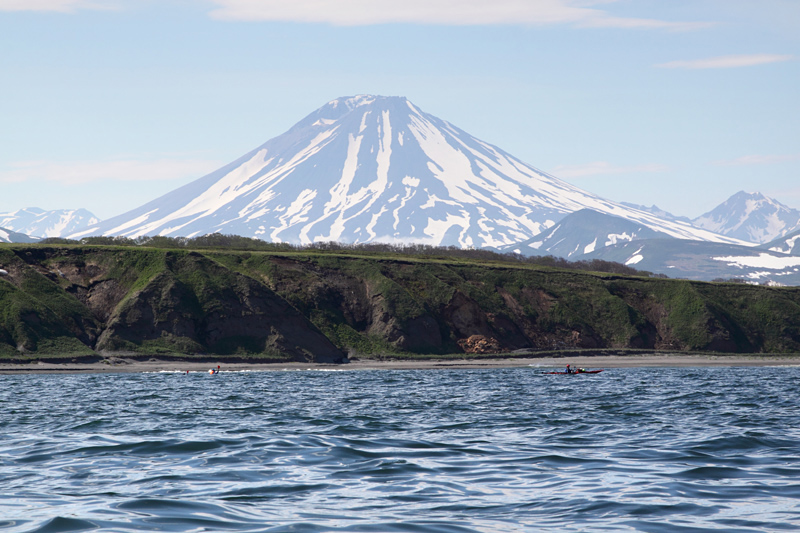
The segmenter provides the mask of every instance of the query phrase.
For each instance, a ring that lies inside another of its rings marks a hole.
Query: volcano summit
[[[284,133],[224,167],[140,207],[69,236],[75,238],[92,235],[136,237],[146,235],[191,237],[215,232],[260,238],[268,241],[304,244],[320,241],[359,243],[374,241],[468,247],[498,247],[529,239],[570,213],[586,208],[632,220],[674,237],[722,242],[735,240],[603,199],[536,169],[493,146],[479,140],[447,122],[422,111],[405,98],[361,95],[333,100]]]

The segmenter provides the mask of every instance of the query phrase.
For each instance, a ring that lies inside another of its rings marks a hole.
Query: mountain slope
[[[37,242],[40,240],[25,234],[13,231],[7,228],[0,227],[0,242],[7,243],[32,243]]]
[[[50,237],[62,237],[76,232],[98,223],[99,219],[85,209],[65,210],[54,210],[48,211],[34,207],[22,209],[8,213],[0,213],[0,227],[33,236],[45,238]]]
[[[276,242],[307,243],[321,241],[356,243],[375,241],[408,242],[465,247],[497,247],[529,239],[571,212],[586,208],[630,219],[675,237],[728,242],[736,241],[683,223],[663,220],[651,214],[602,199],[536,169],[444,121],[422,111],[402,97],[358,96],[334,100],[299,122],[293,128],[219,170],[136,209],[74,234],[73,238],[97,234],[133,237],[145,235],[194,236],[216,232],[255,237]]]
[[[800,229],[799,229],[781,237],[759,247],[773,252],[777,252],[796,256],[800,256]]]
[[[622,263],[640,270],[664,274],[671,277],[708,281],[719,279],[739,278],[762,284],[800,285],[800,257],[754,247],[676,239],[648,239],[612,245],[595,251],[581,258],[586,260],[597,259]]]
[[[568,215],[551,228],[544,231],[531,239],[501,249],[501,251],[513,251],[527,256],[534,255],[552,255],[574,260],[599,248],[612,245],[618,242],[669,237],[664,233],[653,230],[643,224],[630,221],[620,217],[604,214],[588,209],[584,209]]]
[[[795,230],[800,228],[800,211],[788,207],[773,199],[767,197],[760,193],[747,193],[741,190],[711,211],[693,220],[695,226],[725,235],[750,242],[762,244],[781,237]]]

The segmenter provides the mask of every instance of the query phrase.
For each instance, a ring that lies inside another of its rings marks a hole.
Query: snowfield
[[[800,257],[796,256],[779,257],[765,253],[762,253],[757,256],[740,256],[712,257],[713,260],[724,262],[730,266],[738,267],[763,268],[773,270],[785,270],[794,267],[800,267]]]

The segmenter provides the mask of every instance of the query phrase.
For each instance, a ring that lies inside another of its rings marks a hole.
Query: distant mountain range
[[[696,218],[679,217],[661,209],[654,205],[650,207],[622,202],[625,206],[649,212],[664,219],[685,222],[697,227],[744,241],[759,244],[763,244],[781,237],[800,229],[800,210],[791,208],[758,192],[749,192],[739,191],[712,210]]]
[[[56,237],[62,237],[83,229],[99,222],[98,218],[85,209],[65,210],[52,210],[48,211],[33,207],[22,209],[8,213],[0,213],[0,227],[16,232],[39,238]]]
[[[670,277],[709,281],[737,279],[753,283],[776,285],[800,285],[800,247],[795,247],[792,254],[776,252],[767,248],[773,244],[756,247],[749,247],[726,244],[676,239],[647,239],[610,246],[599,250],[580,258],[585,260],[600,259],[622,263],[637,269],[665,274]],[[800,241],[800,232],[794,236],[794,242]]]
[[[621,263],[642,270],[663,274],[672,277],[711,281],[717,279],[743,279],[754,283],[800,285],[800,230],[760,246],[735,244],[673,238],[622,218],[587,210],[569,214],[553,227],[533,238],[518,244],[501,248],[498,251],[519,253],[525,255],[553,255],[573,260],[586,260],[599,259]]]
[[[781,285],[800,285],[800,211],[788,207],[759,193],[739,192],[711,211],[692,220],[692,224],[733,237],[759,244],[759,246],[742,246],[675,239],[669,241],[645,238],[594,250],[579,259],[601,259],[623,263],[639,269],[666,274],[667,276],[702,280],[739,279],[754,283]],[[613,227],[616,223],[606,220],[606,225]]]
[[[5,239],[30,237],[143,236],[197,236],[212,233],[235,234],[269,241],[302,244],[324,241],[351,243],[384,242],[484,248],[527,255],[555,255],[573,260],[603,258],[670,275],[698,279],[745,276],[754,281],[794,280],[792,257],[800,247],[800,212],[758,193],[739,192],[708,213],[694,219],[676,216],[659,208],[610,201],[580,189],[542,171],[422,110],[405,98],[362,95],[333,100],[280,135],[216,171],[133,210],[102,222],[85,210],[46,211],[30,208],[0,215],[0,226],[16,234]]]

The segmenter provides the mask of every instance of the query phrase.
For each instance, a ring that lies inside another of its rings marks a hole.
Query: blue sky
[[[279,134],[332,98],[357,94],[396,95],[543,170],[609,199],[658,206],[679,215],[698,217],[740,190],[759,191],[800,209],[800,3],[796,0],[287,0],[0,0],[0,213],[34,205],[45,209],[87,208],[103,219],[127,211],[213,170]]]

